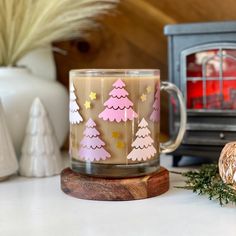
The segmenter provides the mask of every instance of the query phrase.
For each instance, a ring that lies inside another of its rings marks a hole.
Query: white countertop
[[[0,183],[0,236],[25,236],[65,236],[63,235],[76,236],[133,236],[155,236],[159,235],[190,236],[219,235],[236,236],[236,207],[230,206],[222,207],[217,203],[213,201],[209,201],[206,197],[196,195],[189,191],[175,188],[172,186],[183,185],[183,177],[171,174],[171,186],[168,192],[160,196],[143,200],[115,202],[95,201],[77,199],[66,195],[60,189],[60,180],[59,176],[37,179],[18,177],[14,177],[4,182]],[[162,164],[170,169],[170,157],[166,157]]]

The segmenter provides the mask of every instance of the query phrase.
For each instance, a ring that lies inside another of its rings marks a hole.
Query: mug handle
[[[173,84],[169,82],[163,81],[165,82],[161,82],[161,91],[165,91],[169,93],[170,94],[176,94],[180,105],[180,125],[178,133],[176,138],[173,141],[172,139],[166,142],[162,143],[160,143],[160,153],[168,153],[172,152],[178,148],[178,147],[181,143],[185,132],[186,126],[187,115],[186,114],[185,102],[182,94],[180,90]]]

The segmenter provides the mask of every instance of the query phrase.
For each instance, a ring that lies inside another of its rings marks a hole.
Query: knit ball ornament
[[[236,190],[236,142],[230,142],[225,145],[221,152],[218,165],[219,167],[219,172],[222,179],[224,183],[229,184],[233,187],[232,188]]]

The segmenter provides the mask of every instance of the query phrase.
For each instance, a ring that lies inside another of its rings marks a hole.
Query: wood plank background
[[[85,37],[70,41],[55,43],[55,46],[65,51],[65,55],[54,52],[57,69],[58,80],[62,82],[64,85],[68,86],[68,71],[72,69],[87,68],[157,68],[161,69],[161,80],[167,80],[167,40],[163,33],[163,25],[170,24],[188,22],[203,22],[208,21],[231,20],[236,19],[236,0],[139,0],[121,0],[117,10],[110,15],[99,19],[101,26],[95,29],[91,29]],[[163,134],[168,134],[167,114],[168,114],[166,105],[162,105],[162,130]]]

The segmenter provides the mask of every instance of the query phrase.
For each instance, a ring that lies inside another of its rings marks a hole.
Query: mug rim
[[[158,69],[73,69],[69,71],[71,77],[72,76],[92,76],[96,77],[105,76],[130,76],[134,77],[145,76],[160,76],[160,70]]]

